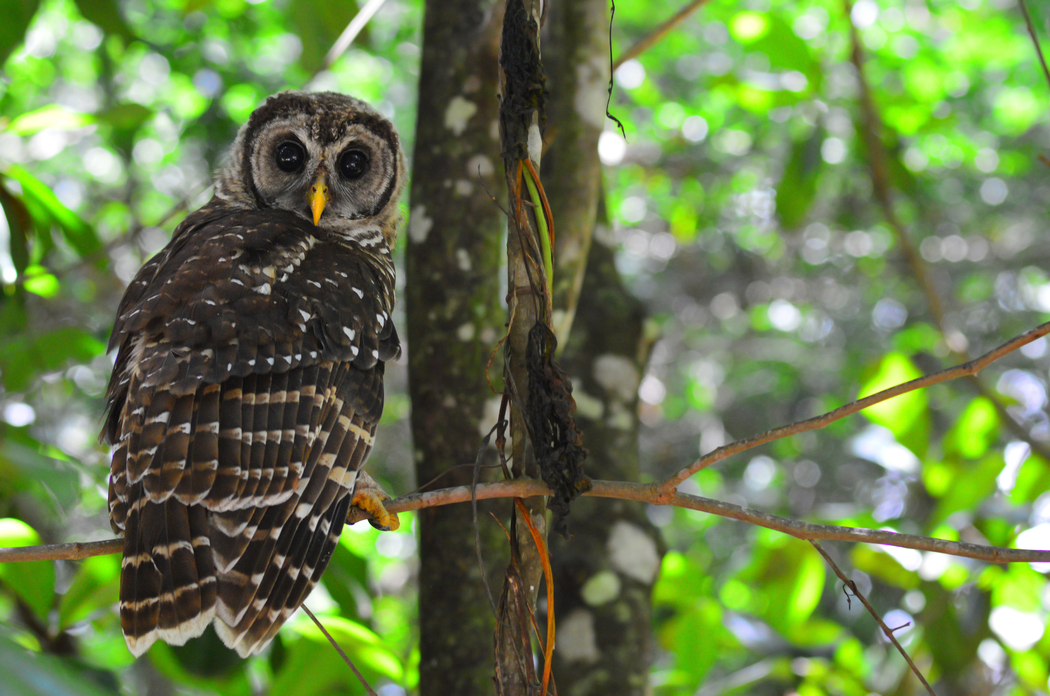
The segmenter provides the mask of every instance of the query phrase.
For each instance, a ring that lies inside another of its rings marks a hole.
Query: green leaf
[[[4,4],[4,22],[0,23],[0,67],[4,64],[10,55],[23,41],[29,26],[39,7],[40,0],[10,0]]]
[[[823,164],[820,151],[824,136],[824,128],[815,128],[808,138],[795,141],[792,146],[791,154],[776,190],[776,211],[784,228],[793,228],[802,223],[814,200],[817,188],[817,179]]]
[[[146,106],[132,102],[125,102],[116,104],[97,115],[98,122],[107,124],[118,130],[133,131],[154,116],[154,111]]]
[[[760,534],[751,565],[740,574],[738,579],[750,588],[749,606],[737,606],[739,610],[758,615],[787,637],[802,635],[794,629],[808,620],[818,604],[823,591],[826,569],[823,561],[807,542],[791,538],[772,538],[768,541]]]
[[[294,693],[298,696],[310,696],[333,693],[339,687],[356,687],[359,682],[317,627],[309,620],[297,620],[290,628],[302,637],[289,648],[289,654],[275,675],[271,693]],[[404,671],[400,661],[378,636],[363,625],[341,617],[326,615],[318,617],[326,629],[367,679],[381,677],[400,682]]]
[[[62,659],[46,654],[31,652],[9,640],[6,636],[0,635],[0,674],[3,674],[3,693],[7,696],[105,696],[115,693],[113,689],[104,689],[91,680],[89,676],[71,669],[72,661]]]
[[[368,564],[365,558],[355,553],[342,544],[338,544],[334,549],[330,563],[321,580],[332,597],[340,607],[345,616],[353,618],[361,618],[361,612],[353,589],[366,591],[368,586],[367,577]]]
[[[69,243],[82,258],[101,250],[102,244],[95,230],[74,212],[65,206],[54,194],[49,187],[21,166],[12,164],[7,169],[5,174],[19,183],[22,187],[24,199],[28,202],[32,201],[47,216],[48,220],[58,226]]]
[[[0,186],[0,203],[7,221],[9,230],[9,250],[13,264],[17,273],[21,274],[29,264],[29,250],[28,235],[33,226],[33,220],[27,207],[21,199],[10,192],[4,186]]]
[[[59,605],[59,627],[64,629],[87,618],[96,611],[107,611],[118,602],[119,589],[120,555],[92,556],[81,563],[78,572],[68,590],[62,595]]]
[[[83,17],[103,30],[106,34],[120,36],[127,44],[137,38],[129,26],[125,21],[119,11],[119,4],[114,0],[75,0],[78,9]]]
[[[942,523],[951,515],[960,511],[975,511],[981,502],[996,491],[997,486],[996,479],[1006,464],[1001,453],[993,451],[978,463],[959,463],[956,468],[954,478],[928,522],[929,527],[934,527]]]
[[[1021,466],[1016,479],[1014,487],[1010,493],[1010,500],[1016,504],[1033,503],[1038,497],[1050,489],[1050,464],[1039,455],[1033,452],[1028,457]]]
[[[979,397],[972,400],[957,422],[945,437],[944,444],[946,454],[959,456],[971,459],[980,458],[997,439],[1000,425],[999,415],[991,401],[983,397]]]
[[[908,590],[917,588],[920,584],[920,580],[916,572],[907,570],[894,558],[885,552],[870,546],[856,545],[851,552],[851,559],[855,568],[878,578],[893,586]]]
[[[79,128],[89,125],[95,121],[91,115],[72,111],[64,107],[52,104],[20,115],[13,119],[6,129],[16,135],[23,136],[32,135],[49,128],[70,130]]]
[[[19,597],[42,621],[46,622],[48,613],[53,605],[55,593],[55,571],[52,561],[32,561],[0,564],[0,578],[8,589]],[[25,522],[14,518],[2,518],[0,522],[0,547],[20,547],[37,545],[41,543],[40,535]]]
[[[36,336],[22,335],[12,337],[0,344],[0,379],[5,387],[12,391],[24,391],[39,374],[65,367],[70,362],[86,362],[103,353],[106,345],[80,327],[65,327]]]
[[[923,390],[914,390],[869,407],[861,412],[869,420],[890,430],[898,442],[907,447],[921,459],[927,451],[930,426],[927,397]],[[888,354],[880,361],[873,374],[860,389],[858,399],[869,395],[921,377],[922,373],[906,355],[896,352]]]
[[[358,11],[358,3],[353,1],[341,2],[330,2],[330,0],[298,0],[287,5],[286,18],[302,41],[303,50],[299,60],[302,68],[309,73],[317,72],[323,65],[326,54]],[[356,41],[361,41],[363,37],[359,36]]]

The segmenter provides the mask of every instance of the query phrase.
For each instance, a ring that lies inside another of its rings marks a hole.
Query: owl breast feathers
[[[124,539],[120,595],[121,624],[130,651],[139,656],[157,639],[180,645],[213,623],[224,642],[244,656],[262,649],[315,585],[327,565],[351,505],[362,508],[381,526],[396,526],[396,518],[385,511],[373,482],[359,470],[370,451],[383,406],[383,365],[401,352],[392,320],[394,273],[391,251],[398,224],[397,201],[406,177],[403,158],[393,126],[362,102],[339,94],[283,92],[268,99],[241,130],[210,202],[179,224],[169,245],[144,265],[129,287],[120,305],[110,345],[119,349],[108,391],[108,416],[103,435],[113,448],[109,493],[110,523]]]

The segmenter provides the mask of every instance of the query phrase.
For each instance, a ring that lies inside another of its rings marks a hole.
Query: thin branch
[[[310,618],[354,673],[366,690],[369,696],[378,696],[367,682],[351,660],[319,620],[304,603],[299,606]]]
[[[892,531],[809,523],[782,517],[716,500],[673,491],[664,491],[658,484],[595,480],[592,489],[585,496],[629,500],[656,505],[666,505],[695,510],[761,526],[805,540],[819,539],[887,545],[974,559],[991,563],[1050,562],[1050,550],[1012,549],[898,533]],[[470,485],[414,493],[384,502],[388,511],[397,513],[472,501],[472,492],[478,500],[505,498],[527,498],[547,495],[551,492],[542,481],[531,479],[516,479],[495,483],[480,484],[475,488]],[[120,552],[122,540],[114,539],[101,542],[13,548],[0,548],[0,562],[61,559],[78,560],[91,556]]]
[[[1025,20],[1027,29],[1032,41],[1040,63],[1048,83],[1050,85],[1050,70],[1044,57],[1035,27],[1028,11],[1025,0],[1019,0],[1019,4]]]
[[[770,430],[726,445],[711,452],[669,478],[659,486],[663,492],[672,490],[694,473],[728,457],[769,442],[788,436],[823,428],[831,423],[878,403],[909,392],[961,377],[974,375],[991,363],[1050,332],[1050,323],[1045,323],[1019,336],[973,360],[881,391],[845,405],[825,414]]]
[[[371,0],[360,9],[326,55],[323,64],[323,69],[329,69],[352,44],[354,40],[368,22],[382,6],[386,0]]]
[[[918,678],[931,696],[936,696],[934,691],[918,668],[907,653],[894,636],[894,631],[899,629],[890,629],[884,621],[859,590],[855,582],[848,578],[818,542],[814,540],[808,540],[824,558],[839,578],[861,602],[883,630],[884,633],[905,659],[914,673]]]
[[[657,43],[681,23],[696,10],[705,4],[708,0],[693,0],[688,3],[673,16],[633,45],[616,60],[613,65],[613,72],[627,61],[635,58],[643,53]]]

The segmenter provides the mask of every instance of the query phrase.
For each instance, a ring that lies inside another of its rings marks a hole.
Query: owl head
[[[328,232],[364,243],[379,231],[392,247],[399,217],[395,208],[406,179],[406,168],[397,133],[392,124],[369,105],[353,97],[331,92],[314,93],[287,91],[269,97],[240,130],[216,183],[216,196],[232,205],[253,209],[276,209],[292,212]]]

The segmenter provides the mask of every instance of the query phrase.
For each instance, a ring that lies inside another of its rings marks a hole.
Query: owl
[[[109,345],[118,350],[107,394],[108,411],[102,436],[113,448],[108,498],[111,526],[123,539],[119,605],[123,633],[131,653],[141,655],[158,639],[179,646],[213,624],[224,643],[244,657],[263,649],[315,585],[328,563],[348,514],[367,517],[379,528],[395,528],[398,519],[383,507],[384,494],[360,468],[368,456],[383,406],[384,363],[400,356],[399,341],[391,319],[395,280],[391,254],[400,220],[396,206],[406,178],[404,158],[393,125],[365,103],[342,94],[289,92],[271,96],[239,131],[227,161],[218,175],[213,199],[177,226],[170,243],[140,269],[122,299]]]

